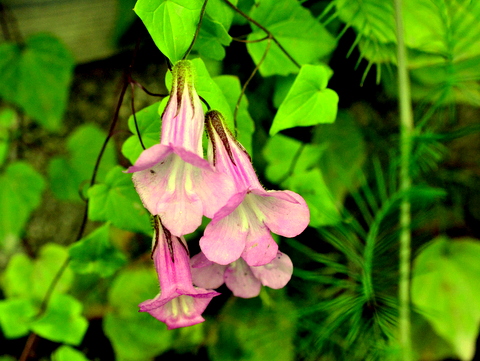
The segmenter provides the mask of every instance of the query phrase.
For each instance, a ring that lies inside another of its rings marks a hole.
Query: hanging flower
[[[154,261],[160,284],[160,292],[154,299],[145,301],[139,305],[141,312],[147,312],[167,325],[168,329],[190,326],[205,321],[201,315],[213,297],[220,294],[216,292],[193,286],[189,260],[188,248],[184,239],[178,237],[172,236],[168,229],[163,227],[159,217],[155,215],[154,220],[154,232],[152,257]]]
[[[249,298],[258,296],[262,285],[275,289],[283,288],[291,278],[293,270],[293,265],[289,257],[281,252],[277,252],[275,258],[266,265],[254,267],[250,266],[241,258],[228,265],[221,265],[208,260],[202,252],[192,257],[191,262],[193,283],[198,286],[208,289],[214,289],[220,287],[224,282],[236,297]]]
[[[294,237],[301,233],[307,226],[309,222],[309,210],[303,198],[299,195],[290,191],[266,191],[260,183],[254,170],[249,156],[241,144],[237,141],[226,127],[221,114],[217,111],[211,111],[206,114],[206,123],[209,136],[209,159],[218,171],[228,175],[234,181],[236,193],[228,201],[214,216],[200,241],[200,246],[204,254],[210,261],[224,265],[230,264],[241,257],[250,266],[258,266],[266,264],[273,260],[277,254],[278,246],[271,236],[271,232],[287,237]]]
[[[204,113],[200,99],[195,90],[191,61],[183,60],[175,64],[172,71],[173,82],[169,100],[162,117],[161,143],[144,150],[134,165],[126,171],[133,174],[133,181],[137,191],[144,205],[152,214],[161,216],[164,225],[173,235],[180,236],[193,232],[201,223],[203,215],[211,218],[227,201],[233,195],[233,187],[230,180],[226,176],[214,171],[213,167],[203,158],[202,135],[204,128]]]

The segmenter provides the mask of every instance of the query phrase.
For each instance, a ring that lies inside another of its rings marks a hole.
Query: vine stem
[[[406,192],[411,186],[412,182],[409,170],[412,150],[412,137],[414,130],[413,114],[412,109],[410,89],[410,84],[407,66],[407,57],[404,36],[404,29],[402,13],[402,0],[394,0],[396,28],[397,44],[398,82],[400,125],[400,190]],[[411,330],[410,311],[410,284],[411,262],[411,205],[408,198],[404,197],[401,203],[400,210],[400,243],[399,266],[399,289],[398,293],[399,301],[399,339],[401,350],[402,361],[412,361],[412,355]]]

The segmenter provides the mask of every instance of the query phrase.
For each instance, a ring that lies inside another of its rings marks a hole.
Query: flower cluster
[[[235,296],[247,298],[258,296],[262,285],[274,288],[283,288],[292,276],[293,266],[288,256],[280,252],[270,232],[287,237],[293,237],[301,233],[309,223],[309,210],[302,197],[292,191],[267,191],[261,185],[253,168],[249,155],[228,129],[221,114],[214,110],[204,113],[200,99],[194,87],[194,77],[191,63],[187,60],[181,60],[172,69],[173,82],[169,100],[163,113],[160,143],[144,150],[136,162],[127,172],[132,173],[135,187],[144,205],[154,217],[154,236],[152,246],[152,254],[160,285],[160,293],[153,299],[140,303],[140,311],[147,312],[159,320],[166,323],[169,329],[194,325],[204,320],[201,315],[212,298],[218,294],[214,289],[225,283]],[[188,248],[183,236],[196,230],[201,223],[203,215],[211,219],[200,241],[201,252],[190,259]],[[208,160],[203,157],[202,136],[205,127],[208,135]]]

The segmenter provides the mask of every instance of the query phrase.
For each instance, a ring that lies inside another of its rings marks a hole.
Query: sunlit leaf
[[[81,315],[83,307],[81,302],[69,295],[63,294],[57,294],[51,298],[46,311],[42,316],[34,321],[31,326],[32,330],[40,336],[49,340],[74,345],[80,344],[87,329],[88,325],[86,318]]]
[[[234,16],[234,10],[227,5],[223,0],[209,0],[207,4],[206,10],[206,14],[214,20],[220,22],[227,32],[230,27]],[[232,0],[231,3],[237,5],[238,0]]]
[[[126,257],[110,243],[109,236],[109,224],[107,223],[71,246],[69,252],[71,260],[70,265],[71,269],[80,274],[87,273],[98,273],[101,277],[106,277],[111,275],[126,263]]]
[[[151,235],[150,215],[143,206],[134,188],[131,174],[124,174],[122,168],[118,166],[111,169],[106,178],[104,183],[94,185],[88,192],[88,196],[90,201],[88,210],[89,218],[96,221],[109,221],[118,228],[135,232],[141,232],[148,235]]]
[[[450,240],[444,237],[439,237],[431,242],[416,258],[413,270],[412,287],[412,301],[419,311],[431,324],[437,333],[452,344],[457,355],[463,360],[471,360],[475,352],[475,345],[480,325],[480,261],[480,242],[472,239],[466,239]]]
[[[52,353],[52,361],[88,361],[88,360],[85,355],[81,352],[69,346],[63,345],[56,350],[56,351]]]
[[[0,44],[0,71],[2,78],[0,85],[0,97],[19,106],[27,114],[49,130],[59,130],[68,99],[68,92],[74,64],[72,56],[62,43],[56,38],[50,35],[42,34],[36,34],[26,39],[26,43],[22,46],[8,42]]]
[[[16,241],[22,234],[31,212],[37,208],[40,203],[45,184],[43,177],[28,164],[23,162],[15,162],[8,165],[4,173],[0,175],[0,246],[4,243],[7,238],[11,240]]]
[[[48,167],[48,172],[52,190],[57,198],[62,200],[75,201],[81,201],[80,194],[82,186],[88,184],[93,172],[95,163],[107,135],[95,125],[82,125],[76,129],[74,133],[67,139],[67,147],[69,151],[68,157],[54,157],[51,161]],[[109,170],[116,164],[114,147],[111,142],[107,146],[97,173],[97,181],[102,181]]]
[[[30,299],[20,298],[22,299],[16,299],[0,300],[0,323],[1,329],[6,338],[18,338],[27,335],[30,329],[30,325],[33,317],[37,314],[38,310],[37,308]]]
[[[332,74],[331,70],[327,67],[322,65],[304,65],[279,108],[271,126],[270,135],[274,135],[278,132],[282,130],[298,126],[309,126],[324,123],[330,123],[334,122],[336,117],[338,104],[338,96],[335,91],[326,88],[329,79]]]
[[[223,25],[219,22],[205,17],[202,22],[202,26],[194,46],[194,50],[197,50],[202,57],[220,61],[225,57],[225,51],[224,46],[227,46],[231,43],[232,39]]]
[[[299,2],[292,0],[286,0],[279,2],[275,0],[266,0],[258,3],[258,5],[253,7],[250,16],[270,31],[289,54],[301,65],[316,62],[330,54],[334,50],[336,43],[334,39],[330,34],[311,14],[307,9],[302,7]],[[270,49],[264,61],[260,67],[260,71],[263,76],[280,75],[287,75],[291,73],[297,73],[299,69],[280,49],[272,40]],[[255,63],[258,64],[267,48],[267,41],[246,44],[247,48]],[[266,37],[266,33],[252,24],[254,32],[248,36],[248,40],[258,40]]]
[[[138,0],[135,6],[134,10],[142,20],[157,46],[163,54],[169,58],[172,64],[183,58],[193,39],[199,19],[201,10],[203,4],[203,0]]]

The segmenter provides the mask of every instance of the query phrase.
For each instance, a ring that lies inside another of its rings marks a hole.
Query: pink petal
[[[209,218],[214,218],[218,212],[222,211],[224,213],[226,212],[231,213],[241,201],[235,197],[242,197],[235,194],[236,190],[233,182],[227,175],[214,171],[202,170],[202,183],[195,184],[197,196],[201,199],[204,206],[204,215]]]
[[[191,258],[191,270],[193,282],[196,286],[201,287],[207,289],[215,289],[221,286],[224,282],[224,276],[225,270],[227,266],[217,264],[208,260],[202,252]]]
[[[173,149],[169,146],[164,145],[160,144],[157,144],[143,151],[133,166],[129,167],[124,173],[130,173],[142,171],[146,170],[153,167],[164,160],[167,156],[173,152]]]
[[[272,232],[287,237],[294,237],[301,233],[308,226],[310,218],[309,208],[303,198],[294,192],[288,191],[269,191],[262,196],[262,200],[257,200],[257,205],[260,211],[264,214],[265,218],[264,222]],[[258,198],[262,195],[255,195]],[[253,190],[252,193],[258,193]]]
[[[228,266],[225,272],[225,283],[235,296],[245,298],[249,298],[256,297],[260,293],[261,287],[261,283],[253,274],[249,267],[242,259],[238,259],[237,261]]]
[[[276,257],[269,263],[263,266],[255,267],[251,267],[251,270],[254,276],[265,286],[275,289],[279,289],[284,287],[288,283],[291,278],[293,271],[293,265],[291,259],[287,255],[277,251]]]
[[[272,237],[268,228],[259,224],[255,225],[250,222],[250,228],[247,237],[244,250],[241,256],[249,266],[259,266],[264,265],[272,261],[275,257],[279,247]]]
[[[245,222],[238,209],[226,217],[217,221],[215,218],[205,229],[204,235],[200,240],[200,248],[207,258],[213,262],[223,265],[226,265],[235,261],[240,257],[245,247],[245,242],[248,231]]]

